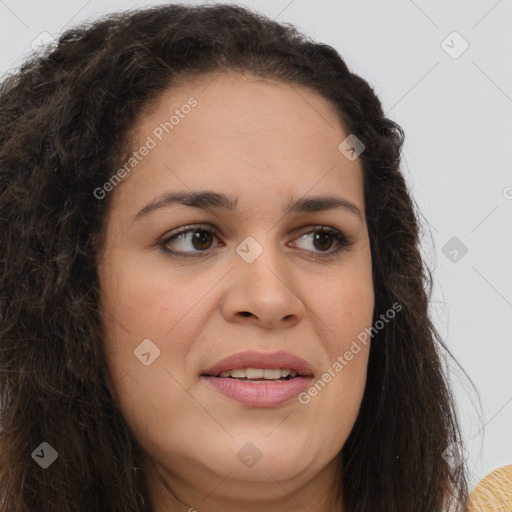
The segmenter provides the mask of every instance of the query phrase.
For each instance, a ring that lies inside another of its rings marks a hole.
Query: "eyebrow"
[[[140,210],[135,216],[133,221],[140,219],[159,209],[177,204],[204,209],[223,209],[231,211],[237,210],[238,199],[216,192],[209,190],[201,190],[203,191],[183,192],[167,192],[158,196]],[[301,198],[296,200],[291,199],[284,205],[282,210],[284,214],[302,213],[323,211],[337,208],[341,208],[355,215],[363,221],[363,215],[358,207],[351,202],[338,196],[330,195],[316,195]]]

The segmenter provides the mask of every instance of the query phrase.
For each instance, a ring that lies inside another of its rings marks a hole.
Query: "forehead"
[[[217,189],[225,193],[242,198],[240,206],[253,207],[261,204],[261,197],[270,198],[284,195],[289,197],[306,195],[310,191],[316,193],[342,192],[363,209],[362,166],[360,159],[350,162],[338,148],[340,144],[349,134],[343,125],[339,115],[328,99],[304,87],[232,73],[205,75],[166,90],[154,101],[146,107],[132,131],[131,151],[137,151],[145,145],[151,148],[123,181],[122,185],[116,193],[129,195],[134,207],[156,193],[174,189],[185,190],[201,188]]]

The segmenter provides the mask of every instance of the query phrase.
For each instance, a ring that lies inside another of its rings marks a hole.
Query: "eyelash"
[[[205,231],[211,233],[218,238],[216,230],[208,229],[208,225],[200,224],[195,224],[178,228],[175,233],[159,241],[158,245],[164,253],[173,257],[200,257],[210,249],[188,253],[184,253],[172,250],[167,247],[169,243],[180,235],[190,232],[201,232]],[[328,234],[332,236],[338,245],[336,249],[329,251],[312,252],[311,255],[314,258],[324,259],[336,256],[344,250],[350,248],[353,244],[352,240],[347,236],[338,230],[329,226],[314,226],[313,229],[302,234],[297,238],[300,238],[305,235],[318,232]]]

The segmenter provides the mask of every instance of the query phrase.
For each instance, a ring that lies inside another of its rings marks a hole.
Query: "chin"
[[[299,477],[303,474],[320,470],[313,456],[307,458],[307,451],[304,446],[294,443],[286,444],[282,442],[278,444],[262,437],[254,436],[252,442],[250,436],[246,436],[243,441],[234,442],[229,450],[219,451],[217,458],[208,461],[208,466],[216,472],[225,474],[232,470],[231,478],[240,480],[270,482],[290,480]],[[232,449],[234,444],[236,448]]]

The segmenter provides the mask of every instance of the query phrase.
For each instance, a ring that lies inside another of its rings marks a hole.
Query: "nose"
[[[287,255],[283,253],[271,243],[259,244],[253,238],[249,237],[247,242],[240,244],[233,256],[234,268],[229,274],[230,278],[229,284],[226,290],[222,306],[223,314],[227,321],[234,322],[251,322],[265,328],[272,329],[283,327],[290,327],[301,321],[305,313],[305,306],[300,297],[299,282]]]

